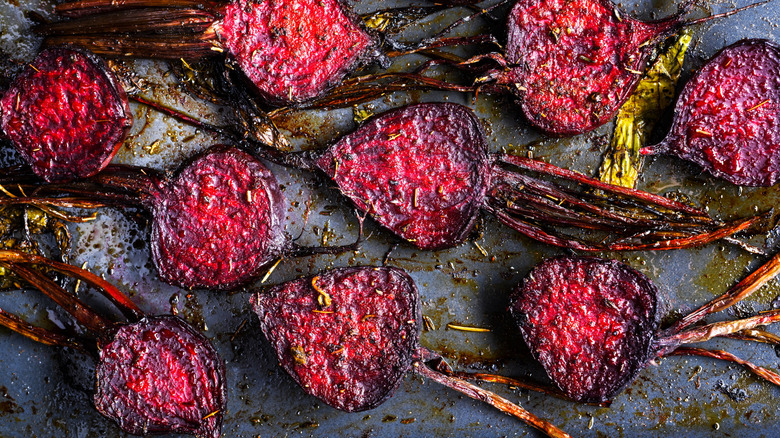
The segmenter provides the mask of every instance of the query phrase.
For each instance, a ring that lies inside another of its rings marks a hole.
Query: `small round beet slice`
[[[439,103],[414,105],[387,112],[371,120],[352,133],[340,139],[316,160],[316,165],[335,181],[342,193],[354,202],[359,209],[367,212],[382,225],[401,237],[424,249],[437,249],[450,247],[462,241],[471,229],[484,198],[489,180],[489,163],[484,132],[479,121],[471,110],[458,104]]]
[[[229,147],[215,147],[183,168],[175,178],[161,182],[149,201],[153,219],[151,245],[152,255],[160,275],[166,282],[187,287],[201,287],[225,289],[233,288],[256,276],[260,269],[283,252],[286,242],[284,231],[284,199],[275,177],[261,162],[245,152]]]
[[[135,323],[121,326],[110,341],[101,345],[98,364],[96,369],[97,385],[94,402],[99,412],[117,422],[123,431],[137,435],[164,433],[186,433],[206,438],[216,438],[220,436],[226,401],[225,376],[224,365],[217,352],[207,339],[175,315],[174,316],[146,317]]]
[[[108,164],[126,137],[132,124],[127,97],[124,90],[106,64],[95,55],[69,48],[51,48],[43,51],[14,81],[0,99],[0,128],[10,140],[37,175],[50,182],[66,181],[94,175]]]
[[[260,324],[263,332],[276,351],[278,359],[282,366],[306,392],[319,398],[335,408],[350,412],[367,410],[377,406],[391,395],[411,366],[414,354],[417,350],[421,319],[421,312],[418,294],[415,284],[405,272],[391,267],[371,268],[345,268],[328,271],[317,276],[303,278],[274,287],[266,292],[253,295],[250,302],[260,319]]]
[[[661,144],[644,148],[641,153],[668,153],[696,163],[713,175],[738,185],[755,186],[772,186],[780,179],[780,119],[777,114],[780,107],[780,46],[765,40],[743,40],[723,49],[702,67],[684,87],[675,107],[675,117],[670,132]]]
[[[656,313],[657,289],[646,276],[619,262],[586,257],[560,257],[547,260],[534,268],[522,285],[510,297],[510,311],[534,357],[542,364],[546,372],[562,391],[575,400],[587,402],[606,402],[636,376],[654,353],[652,349],[658,323]]]
[[[356,18],[345,7],[340,0],[270,0],[259,2],[248,0],[236,0],[225,6],[221,13],[225,16],[216,27],[218,37],[237,64],[268,102],[277,105],[303,102],[318,96],[337,83],[360,63],[368,58],[369,54],[377,45],[375,39],[360,27]]]

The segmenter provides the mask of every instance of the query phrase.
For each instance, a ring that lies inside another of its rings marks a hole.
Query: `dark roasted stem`
[[[508,3],[511,0],[501,0],[495,4],[479,10],[471,15],[461,18],[434,35],[421,42],[421,45],[426,45],[432,43],[448,34],[451,31],[459,26],[472,20],[482,15],[484,15],[501,6]]]
[[[630,250],[666,250],[692,248],[704,245],[744,231],[751,228],[765,218],[760,216],[739,220],[712,231],[699,233],[692,236],[681,238],[665,240],[644,244],[629,244],[617,243],[607,246],[611,250],[617,251]]]
[[[768,281],[776,276],[780,270],[780,253],[778,253],[767,262],[738,283],[722,295],[686,315],[665,332],[670,335],[678,333],[694,324],[698,322],[708,315],[725,309],[731,306],[749,296],[761,287]]]
[[[128,297],[107,281],[86,270],[75,267],[68,264],[59,262],[35,255],[25,253],[18,251],[4,250],[0,250],[0,263],[7,263],[15,266],[28,265],[39,265],[59,272],[81,280],[94,287],[120,309],[125,316],[134,321],[144,317],[143,313]],[[38,277],[48,280],[43,274],[35,273],[34,277]],[[54,284],[62,293],[71,296],[55,284]],[[30,281],[26,276],[26,280]]]
[[[36,207],[45,206],[71,208],[81,208],[92,209],[106,206],[106,204],[93,200],[76,197],[46,198],[44,197],[16,197],[12,198],[8,197],[0,197],[0,205],[31,205]]]
[[[190,35],[204,32],[215,21],[215,16],[211,13],[195,9],[140,9],[136,10],[111,11],[101,14],[89,15],[79,18],[47,24],[36,27],[37,32],[46,35],[98,35],[138,33],[138,34],[155,32],[169,34],[180,34],[181,38],[186,39]]]
[[[20,264],[10,263],[6,259],[15,257],[2,257],[10,251],[0,251],[0,265],[12,271],[53,300],[89,331],[97,335],[105,333],[113,324],[111,321],[101,316],[93,311],[77,298],[67,292],[39,271]]]
[[[416,360],[413,364],[414,371],[422,376],[426,377],[476,400],[481,401],[490,405],[509,415],[513,416],[521,420],[527,424],[538,429],[551,437],[571,437],[569,435],[549,422],[538,417],[516,404],[491,392],[474,385],[462,379],[446,375],[431,369],[424,363]]]
[[[135,35],[131,38],[120,35],[66,35],[48,36],[43,43],[48,46],[55,46],[70,44],[85,48],[97,54],[106,56],[168,59],[175,60],[184,59],[192,61],[208,57],[220,56],[223,51],[216,43],[216,34],[210,29],[201,33],[189,35],[185,38],[180,35]]]
[[[722,350],[711,350],[699,348],[686,347],[682,347],[668,353],[667,356],[678,355],[699,356],[712,358],[735,363],[743,366],[756,375],[771,383],[780,386],[780,374],[739,358],[732,354]]]
[[[35,341],[46,345],[50,345],[68,347],[84,350],[84,345],[74,338],[49,330],[35,326],[27,322],[15,315],[0,309],[0,325],[4,326],[11,330]]]
[[[218,5],[225,2],[206,0],[79,0],[60,4],[55,7],[55,12],[59,15],[67,17],[79,17],[79,16],[96,14],[104,12],[115,11],[139,8],[188,8],[212,11],[216,9]]]
[[[769,0],[762,1],[738,8],[722,13],[709,16],[698,19],[685,21],[681,23],[682,26],[687,27],[693,26],[707,22],[716,19],[724,18],[755,7],[761,6],[770,2]]]

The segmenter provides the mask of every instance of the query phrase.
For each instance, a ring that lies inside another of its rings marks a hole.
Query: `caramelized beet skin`
[[[638,83],[653,49],[652,44],[642,44],[657,40],[680,22],[676,19],[647,23],[630,18],[608,0],[520,0],[509,13],[506,58],[514,66],[500,82],[509,83],[511,92],[517,97],[526,118],[538,128],[551,135],[574,135],[590,131],[608,121],[626,100]]]
[[[280,364],[306,392],[319,398],[335,408],[350,412],[367,410],[376,407],[390,396],[410,367],[413,355],[418,346],[421,316],[418,292],[411,278],[404,271],[389,267],[336,268],[314,277],[304,278],[273,287],[266,293],[252,295],[251,303],[260,320],[262,331],[276,351]],[[330,300],[323,298],[326,293]]]
[[[207,339],[176,316],[156,317],[147,317],[136,323],[122,326],[113,338],[101,346],[97,368],[97,388],[94,398],[95,406],[101,413],[117,422],[123,430],[131,434],[144,435],[151,433],[186,433],[205,438],[216,438],[220,436],[223,415],[226,407],[225,373],[223,362]]]
[[[353,201],[357,208],[370,214],[383,226],[422,249],[437,249],[450,247],[462,241],[471,229],[483,200],[489,180],[487,147],[483,130],[479,122],[469,109],[460,105],[438,103],[413,105],[385,113],[367,122],[356,131],[342,138],[317,159],[316,165],[335,181],[342,193]]]
[[[676,105],[673,125],[667,139],[660,145],[647,148],[642,153],[665,152],[689,160],[701,166],[714,176],[723,178],[735,184],[751,186],[772,186],[780,179],[780,121],[777,114],[780,109],[780,47],[765,40],[743,40],[722,50],[703,66],[685,86]]]
[[[151,210],[154,218],[151,240],[152,255],[162,278],[167,282],[185,287],[201,287],[219,289],[231,289],[255,277],[261,268],[282,253],[286,238],[283,232],[284,210],[284,199],[275,177],[263,164],[250,155],[234,148],[221,146],[213,148],[186,167],[172,180],[164,182],[151,198]]]
[[[357,19],[351,15],[339,0],[270,0],[259,2],[251,0],[236,0],[223,8],[223,21],[216,28],[219,39],[243,71],[269,103],[278,105],[303,102],[318,96],[338,82],[361,62],[366,60],[377,45],[377,41],[357,24]]]
[[[544,261],[535,268],[510,298],[510,311],[531,351],[543,366],[551,379],[571,398],[585,402],[606,402],[623,388],[645,366],[651,355],[653,342],[658,323],[656,314],[657,290],[646,276],[619,262],[594,258],[572,257],[560,257]]]
[[[0,127],[37,175],[50,182],[63,182],[94,175],[108,164],[126,137],[132,124],[127,97],[124,90],[104,62],[94,55],[68,48],[53,48],[45,50],[16,78],[0,100]]]

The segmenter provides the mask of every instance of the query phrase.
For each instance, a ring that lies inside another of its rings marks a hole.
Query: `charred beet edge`
[[[504,154],[488,155],[485,135],[479,121],[470,109],[460,105],[444,103],[424,103],[393,110],[373,118],[320,154],[291,156],[287,165],[322,170],[354,204],[395,234],[423,249],[440,249],[457,245],[468,235],[481,207],[495,215],[501,222],[534,239],[558,246],[590,251],[603,250],[673,249],[701,245],[744,230],[757,222],[757,217],[726,224],[715,221],[702,211],[646,192],[609,185],[583,175],[530,159]],[[564,228],[585,230],[584,239],[563,234]],[[594,194],[593,189],[604,192],[605,196]]]
[[[43,51],[13,82],[0,99],[0,129],[11,141],[36,174],[50,182],[61,182],[94,175],[109,163],[128,134],[132,121],[125,92],[107,65],[99,58],[86,52],[69,48],[51,48]]]
[[[683,344],[706,341],[716,336],[726,336],[758,326],[780,321],[780,312],[773,310],[754,317],[689,328],[708,314],[725,309],[748,296],[780,271],[780,254],[776,256],[725,294],[684,317],[668,331],[658,331],[657,302],[657,289],[646,276],[619,262],[587,257],[560,257],[547,260],[536,266],[511,296],[509,309],[534,357],[541,363],[550,378],[569,397],[577,401],[604,402],[612,398],[655,358],[673,354],[695,354],[727,360],[744,365],[751,371],[768,381],[780,385],[780,375],[737,358],[727,353],[698,349],[682,348]]]
[[[641,149],[642,154],[667,153],[696,163],[715,176],[736,184],[750,186],[770,186],[775,184],[780,176],[780,120],[778,116],[780,105],[780,47],[771,42],[763,40],[743,40],[723,49],[704,65],[684,87],[675,107],[675,118],[667,138],[661,144]]]
[[[190,60],[226,54],[256,87],[266,102],[276,105],[300,103],[318,96],[358,66],[378,57],[378,39],[362,28],[358,20],[340,0],[272,0],[260,2],[252,0],[234,0],[226,4],[181,4],[173,0],[156,2],[156,7],[135,8],[131,5],[121,6],[108,1],[77,1],[60,5],[58,11],[79,18],[42,27],[41,32],[51,35],[47,40],[50,45],[66,41],[86,47],[98,54]]]
[[[182,167],[175,177],[168,178],[148,169],[126,166],[112,166],[86,181],[67,185],[32,185],[29,189],[37,191],[38,197],[0,198],[0,204],[39,204],[65,207],[96,208],[111,204],[120,208],[140,206],[148,210],[152,216],[151,253],[161,279],[170,284],[191,288],[233,289],[252,280],[271,262],[284,256],[296,257],[317,254],[333,254],[355,249],[357,244],[328,247],[302,247],[290,242],[284,232],[284,197],[274,176],[260,161],[247,153],[228,146],[214,146]]]
[[[151,433],[185,433],[204,438],[218,438],[221,434],[223,417],[226,406],[225,371],[223,362],[209,341],[180,318],[171,315],[150,317],[144,315],[131,301],[112,285],[87,271],[72,266],[16,251],[0,251],[0,266],[11,270],[51,298],[67,311],[96,338],[99,348],[94,403],[100,413],[118,423],[121,429],[131,434],[144,435]],[[113,322],[96,313],[32,266],[41,266],[73,276],[96,288],[118,306],[131,322],[125,323]],[[90,351],[91,342],[33,326],[15,315],[0,310],[0,324],[32,339],[50,345],[68,346]]]
[[[250,300],[264,334],[275,350],[280,364],[306,392],[341,410],[352,412],[374,408],[386,400],[398,386],[402,377],[411,369],[418,373],[519,418],[551,436],[566,437],[565,433],[499,396],[451,376],[440,370],[449,368],[438,356],[421,348],[419,342],[421,315],[419,295],[413,280],[402,270],[390,267],[356,267],[335,269],[279,285],[252,296]],[[438,364],[432,369],[424,361]]]

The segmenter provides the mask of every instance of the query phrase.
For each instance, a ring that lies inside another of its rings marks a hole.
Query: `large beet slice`
[[[52,48],[43,51],[14,81],[0,99],[0,127],[37,175],[50,182],[71,180],[95,174],[108,164],[128,134],[132,121],[125,92],[115,77],[102,60],[92,54],[68,48]]]
[[[275,177],[260,161],[246,153],[230,147],[215,147],[185,166],[176,177],[160,184],[160,189],[153,192],[150,209],[154,218],[151,240],[152,255],[162,278],[167,282],[185,287],[201,287],[229,289],[244,283],[256,275],[268,262],[282,254],[286,241],[284,233],[284,199]]]
[[[220,436],[223,416],[226,405],[226,397],[224,364],[213,347],[206,338],[177,317],[170,316],[144,318],[138,322],[120,327],[112,339],[101,346],[97,368],[97,388],[94,398],[96,408],[104,415],[116,421],[124,431],[138,435],[175,432],[193,434],[199,437],[216,438]]]
[[[656,306],[657,289],[646,276],[619,262],[593,258],[561,257],[548,260],[535,267],[521,286],[513,294],[510,300],[510,312],[518,325],[527,344],[553,381],[568,395],[576,400],[588,402],[606,402],[632,379],[645,365],[650,358],[657,327]]]
[[[256,86],[265,99],[274,104],[296,103],[314,98],[341,80],[345,74],[367,59],[369,54],[376,45],[375,40],[357,24],[357,20],[339,0],[271,0],[260,2],[249,0],[236,0],[223,8],[224,18],[216,27],[218,37],[246,75]]]
[[[345,268],[332,270],[317,276],[303,278],[274,287],[265,293],[254,294],[251,300],[254,310],[259,317],[263,332],[276,351],[278,359],[285,370],[310,394],[339,409],[352,412],[370,409],[379,405],[390,396],[410,367],[417,348],[421,321],[420,303],[416,286],[406,273],[396,268],[379,267],[375,268]]]
[[[354,202],[358,208],[369,213],[381,224],[403,238],[424,249],[434,249],[450,247],[462,241],[470,230],[483,200],[489,179],[489,163],[484,132],[479,121],[469,109],[460,105],[443,103],[414,105],[387,112],[367,123],[354,132],[342,138],[317,159],[316,165],[335,181],[341,191]]]
[[[514,66],[501,81],[511,84],[510,91],[517,97],[526,118],[541,130],[554,135],[574,135],[592,130],[608,121],[626,100],[641,78],[655,43],[681,25],[680,17],[676,16],[656,22],[644,22],[631,18],[608,0],[519,0],[511,10],[508,21],[508,39],[505,57]]]
[[[675,118],[668,136],[661,144],[642,149],[642,153],[668,153],[696,163],[713,175],[727,180],[735,184],[753,186],[770,186],[776,183],[780,177],[780,120],[777,113],[780,108],[780,47],[766,40],[743,40],[723,49],[704,65],[686,85],[682,91],[675,108]]]

